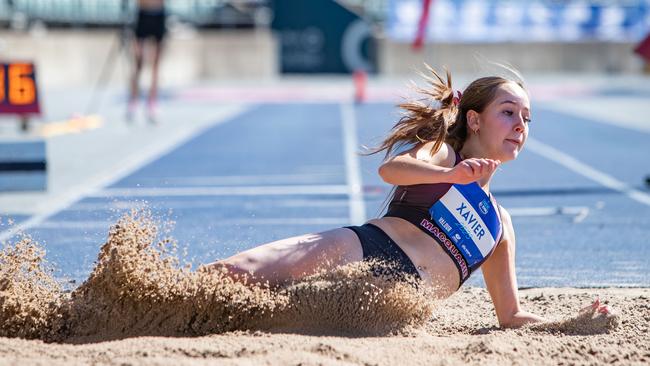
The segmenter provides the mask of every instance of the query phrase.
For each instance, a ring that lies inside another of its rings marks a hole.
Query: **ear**
[[[466,115],[467,121],[467,125],[470,130],[477,130],[480,128],[479,117],[479,113],[473,110],[469,110]]]

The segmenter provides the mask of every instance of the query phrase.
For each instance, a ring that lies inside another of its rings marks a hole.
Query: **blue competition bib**
[[[463,256],[471,269],[475,270],[492,251],[496,245],[501,228],[501,223],[497,212],[498,208],[493,205],[488,195],[487,195],[476,182],[465,185],[454,184],[445,195],[440,198],[429,210],[432,222],[439,226]]]

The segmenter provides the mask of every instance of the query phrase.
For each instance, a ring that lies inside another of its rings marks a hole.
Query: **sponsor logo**
[[[487,198],[486,200],[481,201],[478,206],[479,206],[479,210],[480,210],[482,214],[487,215],[490,209],[490,203]]]
[[[462,255],[458,249],[437,226],[426,219],[423,219],[420,224],[424,228],[435,236],[455,261],[460,268],[461,272],[461,282],[465,280],[469,275],[469,270],[466,262]]]
[[[469,232],[468,232],[463,224],[459,222],[456,222],[455,224],[458,231],[467,239],[471,239]],[[458,233],[457,235],[459,235]]]
[[[438,220],[438,222],[441,226],[443,228],[448,232],[450,232],[452,229],[451,225],[448,224],[446,220],[442,217],[441,216]]]
[[[471,252],[469,250],[465,244],[464,244],[462,245],[461,246],[461,247],[465,253],[466,253],[469,258],[472,258],[473,257]]]

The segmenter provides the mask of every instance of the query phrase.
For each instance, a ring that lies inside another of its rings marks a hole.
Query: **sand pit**
[[[108,240],[101,248],[96,267],[87,280],[71,293],[62,292],[44,261],[42,249],[27,237],[4,248],[0,256],[0,364],[207,364],[403,364],[407,365],[428,364],[642,364],[650,362],[650,289],[523,289],[520,294],[523,308],[551,319],[551,323],[514,330],[499,330],[487,291],[479,288],[465,288],[445,301],[432,301],[429,293],[405,283],[372,276],[367,265],[357,264],[314,275],[302,281],[276,289],[260,286],[245,286],[222,275],[201,270],[191,271],[176,258],[174,240],[159,236],[160,224],[145,213],[133,213],[124,217],[111,228]],[[589,312],[578,315],[578,310],[597,296],[615,310],[615,316]]]

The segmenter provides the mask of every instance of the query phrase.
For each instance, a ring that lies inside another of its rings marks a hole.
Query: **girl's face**
[[[504,162],[514,160],[522,149],[527,138],[529,129],[529,124],[531,116],[529,99],[527,94],[518,84],[510,82],[501,85],[498,90],[493,101],[479,115],[479,131],[478,136],[489,157],[500,160]]]

